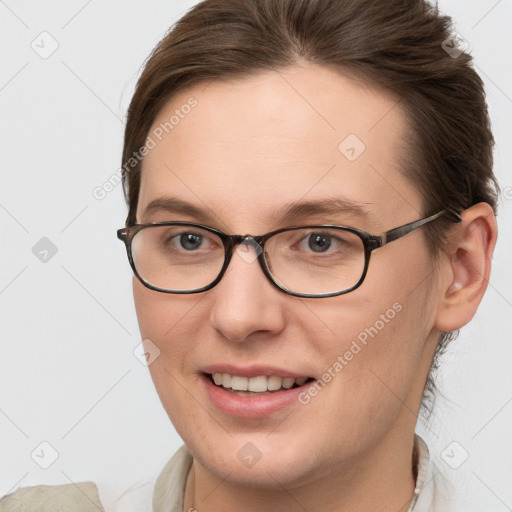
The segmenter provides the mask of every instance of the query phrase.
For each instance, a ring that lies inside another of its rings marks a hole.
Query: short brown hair
[[[308,61],[354,76],[399,98],[411,130],[406,175],[422,193],[424,217],[446,208],[459,212],[480,201],[490,204],[496,213],[499,186],[493,173],[493,141],[482,80],[471,65],[472,58],[467,52],[446,52],[446,43],[453,40],[451,19],[423,0],[205,0],[195,6],[171,28],[154,50],[146,62],[128,110],[123,153],[123,186],[129,209],[127,224],[135,223],[143,160],[137,161],[129,168],[126,164],[144,144],[156,116],[173,95],[187,87],[201,82],[229,78],[241,78],[266,70],[276,70],[301,61]],[[425,233],[433,255],[439,252],[450,221],[440,220],[425,227]],[[431,375],[438,365],[438,357],[456,333],[443,333],[438,344],[431,371],[425,387],[424,406],[427,397],[434,398],[435,385]]]

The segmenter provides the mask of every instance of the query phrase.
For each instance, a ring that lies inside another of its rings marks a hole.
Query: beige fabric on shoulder
[[[42,485],[22,488],[4,497],[0,501],[0,512],[104,512],[104,509],[100,501],[96,484],[92,482],[80,482],[75,484],[53,485],[48,486]]]
[[[166,465],[159,476],[156,482],[153,495],[153,512],[182,512],[184,505],[183,501],[187,477],[193,462],[193,458],[185,445],[182,445]]]

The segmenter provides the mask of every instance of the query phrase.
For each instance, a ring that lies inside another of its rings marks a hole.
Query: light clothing
[[[182,446],[167,463],[158,477],[138,484],[123,494],[110,506],[104,508],[100,499],[101,493],[93,482],[85,482],[55,486],[39,486],[22,488],[0,500],[0,512],[150,512],[183,512],[183,498],[187,478],[193,459],[186,447]],[[435,468],[430,458],[428,447],[420,436],[415,434],[414,448],[417,454],[417,474],[415,494],[407,512],[450,512],[446,507],[448,502],[447,489],[443,477]]]

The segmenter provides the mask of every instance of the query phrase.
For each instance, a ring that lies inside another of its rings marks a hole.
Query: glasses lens
[[[204,287],[210,284],[216,279],[222,268],[225,256],[222,240],[216,234],[192,225],[180,225],[178,226],[150,226],[143,229],[136,234],[132,240],[132,256],[137,273],[143,281],[157,288],[169,291],[193,291]]]
[[[265,245],[265,256],[270,272],[278,284],[289,291],[306,294],[321,294],[337,293],[351,288],[358,283],[364,271],[365,261],[364,246],[360,237],[353,233],[344,229],[328,228],[302,228],[282,232],[270,238]]]

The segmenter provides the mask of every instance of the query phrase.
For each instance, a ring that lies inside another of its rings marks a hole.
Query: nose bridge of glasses
[[[252,235],[246,234],[244,235],[235,235],[232,240],[234,245],[236,245],[235,252],[247,263],[251,263],[259,257],[263,250],[262,246],[258,242]]]

